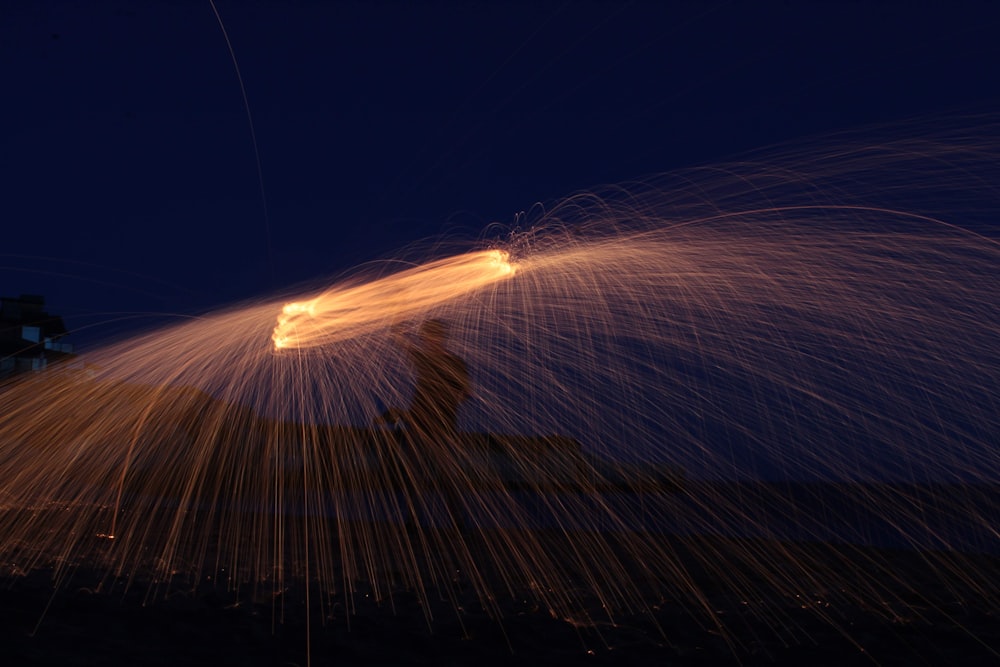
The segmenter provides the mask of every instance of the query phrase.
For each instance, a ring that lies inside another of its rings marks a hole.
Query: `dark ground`
[[[305,584],[297,584],[276,596],[233,592],[206,579],[168,595],[155,593],[140,579],[100,584],[100,572],[78,568],[56,588],[51,570],[36,570],[26,575],[7,573],[0,589],[0,639],[6,649],[2,665],[470,665],[820,665],[1000,665],[1000,622],[994,582],[981,589],[950,583],[917,552],[854,551],[859,560],[888,563],[910,591],[888,591],[883,605],[832,594],[823,600],[805,601],[777,595],[763,601],[743,600],[687,555],[691,572],[723,628],[683,600],[653,599],[648,614],[625,614],[610,622],[586,625],[556,618],[527,600],[508,599],[502,606],[502,623],[491,618],[469,597],[460,601],[461,608],[432,591],[429,606],[435,620],[428,626],[424,605],[414,593],[397,589],[390,604],[360,593],[354,596],[354,610],[345,611],[343,597],[312,591],[307,613]],[[1000,577],[999,558],[983,556],[964,561],[981,577]]]

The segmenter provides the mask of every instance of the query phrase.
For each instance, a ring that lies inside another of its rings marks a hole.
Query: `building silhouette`
[[[43,370],[53,363],[66,360],[73,356],[72,345],[65,341],[68,332],[61,317],[52,315],[45,310],[44,296],[23,294],[18,297],[0,297],[0,379],[24,373]]]

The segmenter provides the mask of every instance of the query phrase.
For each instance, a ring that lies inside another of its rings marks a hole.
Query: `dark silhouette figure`
[[[410,478],[414,484],[435,489],[442,495],[451,525],[460,530],[464,528],[464,506],[459,488],[463,486],[455,470],[460,442],[457,425],[458,408],[470,395],[470,379],[465,361],[447,349],[448,326],[442,320],[428,320],[421,325],[417,336],[409,335],[399,328],[394,331],[400,343],[408,354],[416,376],[414,392],[407,410],[389,409],[377,420],[384,424],[402,424],[406,432],[404,440],[406,444],[400,453],[407,462]],[[419,512],[414,510],[413,524],[417,525]]]
[[[402,422],[413,440],[427,442],[440,443],[454,439],[457,434],[457,422],[458,408],[470,395],[470,384],[468,370],[465,361],[447,349],[448,326],[444,321],[433,319],[422,323],[417,337],[411,337],[397,329],[396,334],[410,358],[416,377],[414,392],[410,405],[406,411],[390,410],[383,415],[383,421],[391,423]]]

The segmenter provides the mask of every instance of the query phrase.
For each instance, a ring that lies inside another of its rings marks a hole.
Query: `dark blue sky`
[[[597,185],[724,159],[746,150],[832,131],[944,112],[994,112],[1000,108],[1000,2],[584,2],[217,2],[244,81],[256,132],[266,211],[243,97],[223,33],[209,1],[15,2],[0,3],[0,176],[3,247],[0,251],[0,294],[42,293],[84,344],[149,320],[137,313],[192,314],[348,269],[434,235],[476,239],[490,222],[510,223],[519,210]]]

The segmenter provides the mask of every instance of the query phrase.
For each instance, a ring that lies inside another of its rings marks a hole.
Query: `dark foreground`
[[[834,595],[816,601],[777,596],[763,600],[744,600],[691,563],[692,571],[712,612],[699,611],[687,600],[654,599],[648,613],[623,614],[611,622],[585,624],[558,618],[515,596],[504,603],[502,624],[490,618],[473,600],[431,600],[427,606],[405,589],[393,592],[391,604],[360,592],[351,611],[345,609],[345,600],[294,586],[278,595],[228,591],[207,579],[178,592],[150,595],[150,586],[137,580],[128,586],[121,580],[99,585],[98,573],[79,568],[56,590],[50,571],[6,575],[0,587],[0,637],[3,665],[440,665],[790,665],[1000,665],[1000,602],[992,598],[992,583],[980,592],[957,589],[926,569],[926,560],[916,553],[879,551],[873,562],[890,563],[901,580],[912,584],[912,591],[884,591],[892,601],[879,605],[873,593],[865,603]],[[982,577],[1000,577],[1000,559],[986,555],[973,562]],[[435,619],[429,627],[425,612],[428,605]],[[856,557],[865,562],[869,554],[857,550]]]

